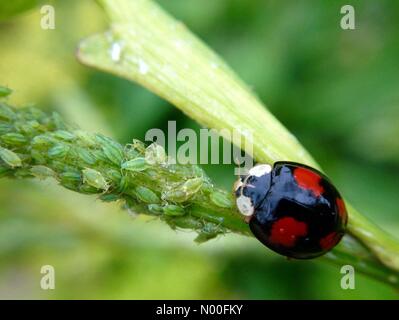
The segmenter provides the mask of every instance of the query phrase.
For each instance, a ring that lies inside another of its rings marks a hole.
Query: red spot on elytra
[[[314,195],[318,197],[324,192],[324,188],[320,185],[321,179],[321,177],[316,173],[308,169],[304,168],[296,168],[294,171],[294,177],[297,183],[301,188],[311,190],[314,194]]]
[[[346,208],[344,203],[343,199],[339,198],[336,199],[336,204],[338,209],[338,213],[342,219],[346,220],[347,214]]]
[[[321,239],[320,242],[319,241],[321,247],[325,250],[331,249],[333,247],[338,243],[339,239],[339,235],[335,232],[331,232],[326,236]]]
[[[279,244],[287,247],[291,247],[295,245],[296,240],[298,237],[305,236],[308,232],[306,223],[298,221],[291,217],[285,217],[276,221],[272,226],[270,238],[270,241],[276,244]]]

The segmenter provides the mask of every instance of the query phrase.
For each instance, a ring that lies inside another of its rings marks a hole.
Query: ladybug
[[[247,175],[241,176],[234,185],[234,190],[237,207],[244,216],[253,234],[259,241],[272,250],[285,256],[298,259],[309,259],[323,255],[337,245],[345,233],[348,217],[344,202],[337,190],[325,175],[313,168],[299,163],[283,161],[274,163],[273,167],[267,164],[259,164],[250,169]]]

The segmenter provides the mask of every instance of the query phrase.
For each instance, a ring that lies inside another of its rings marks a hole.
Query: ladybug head
[[[253,215],[256,208],[260,205],[262,201],[265,197],[270,187],[271,175],[272,167],[267,164],[260,164],[255,166],[249,170],[247,175],[240,176],[238,180],[234,183],[234,191],[236,199],[236,204],[238,209],[243,216],[249,217]]]

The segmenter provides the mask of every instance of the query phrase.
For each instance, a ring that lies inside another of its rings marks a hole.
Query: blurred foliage
[[[0,4],[0,20],[4,20],[9,19],[28,10],[38,6],[42,1],[38,0],[15,0],[11,1],[2,1]]]
[[[341,7],[346,1],[269,1],[221,0],[204,3],[198,0],[159,0],[163,7],[180,19],[221,55],[254,90],[273,112],[300,140],[315,157],[343,193],[359,209],[393,234],[398,234],[399,226],[398,206],[399,154],[399,72],[398,55],[399,3],[392,0],[355,2],[356,31],[344,31],[339,26]],[[192,242],[194,235],[180,232],[176,233],[153,221],[141,218],[131,221],[129,215],[114,204],[103,204],[93,198],[62,190],[49,182],[39,183],[20,181],[0,180],[0,298],[244,298],[267,299],[291,298],[352,299],[397,299],[397,293],[382,284],[356,276],[356,290],[341,290],[339,268],[308,262],[290,262],[270,252],[253,240],[231,235],[199,246]],[[199,130],[198,126],[170,105],[143,89],[124,80],[83,67],[76,62],[74,52],[79,39],[106,27],[104,14],[94,1],[53,1],[56,12],[56,30],[41,30],[39,7],[0,23],[1,58],[0,63],[0,83],[15,90],[9,99],[14,104],[26,105],[34,102],[43,109],[55,109],[84,129],[110,134],[125,144],[133,138],[142,139],[149,128],[167,129],[167,120],[177,120],[178,128],[189,127]],[[204,169],[221,185],[228,189],[234,179],[232,166],[208,165]],[[56,270],[56,291],[40,290],[40,266],[52,264]]]

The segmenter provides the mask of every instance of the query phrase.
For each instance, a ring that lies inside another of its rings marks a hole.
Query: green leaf
[[[77,54],[79,60],[85,64],[117,75],[139,83],[170,102],[204,126],[220,130],[236,131],[242,139],[236,144],[244,150],[244,142],[249,132],[253,136],[246,141],[253,145],[253,156],[258,162],[271,163],[280,160],[292,160],[317,167],[316,163],[298,142],[264,106],[223,61],[209,49],[182,24],[166,14],[154,3],[147,1],[134,1],[119,0],[115,1],[100,1],[110,16],[112,23],[110,32],[93,36],[81,42]],[[230,136],[224,136],[231,141]]]

